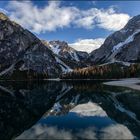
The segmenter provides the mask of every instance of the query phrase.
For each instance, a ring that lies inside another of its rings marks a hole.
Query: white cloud
[[[84,104],[80,104],[71,109],[70,112],[76,113],[80,116],[93,116],[91,117],[95,116],[102,117],[107,117],[107,116],[106,112],[98,105],[99,104],[93,103],[89,101],[89,102]]]
[[[0,8],[0,12],[5,13],[3,14],[8,14],[8,11],[2,8]]]
[[[114,8],[115,7],[112,7],[108,9],[102,9],[92,8],[86,11],[81,11],[81,17],[76,20],[75,21],[76,25],[80,27],[83,27],[88,29],[92,29],[96,26],[100,28],[106,29],[111,31],[115,31],[120,29],[124,27],[130,18],[131,17],[127,14],[121,13],[117,13]]]
[[[11,14],[10,15],[11,18],[26,28],[27,28],[37,33],[48,31],[54,31],[58,28],[62,28],[68,26],[70,24],[74,17],[74,14],[76,10],[76,8],[72,7],[62,7],[60,6],[60,2],[49,2],[49,4],[43,8],[40,8],[32,4],[31,1],[21,1],[23,2],[17,1],[11,1],[8,6],[8,10],[9,9]]]
[[[97,25],[98,27],[113,31],[119,30],[120,29],[124,27],[130,18],[130,16],[126,14],[120,13],[121,14],[116,13],[114,9],[112,8],[111,8],[106,11],[103,10],[99,11],[98,10],[97,17],[97,23],[98,23]]]
[[[43,8],[38,7],[35,5],[30,1],[10,1],[8,6],[7,9],[11,18],[26,28],[29,29],[34,32],[39,33],[49,31],[54,31],[59,28],[70,27],[77,27],[89,29],[94,29],[92,28],[97,27],[109,30],[114,31],[121,29],[128,21],[130,17],[128,14],[120,13],[118,13],[116,9],[114,7],[110,7],[107,9],[105,9],[91,8],[87,10],[82,10],[70,5],[71,6],[65,6],[58,1],[50,1],[46,6],[45,4]]]
[[[105,39],[103,38],[99,38],[95,39],[80,39],[75,42],[75,43],[70,44],[68,45],[75,49],[81,51],[85,51],[89,53],[94,50],[100,47],[103,43]]]
[[[117,137],[118,140],[121,139],[126,139],[133,140],[134,138],[133,134],[131,132],[126,126],[119,124],[113,124],[111,125],[106,127],[101,130],[102,134],[101,135],[101,139],[105,139],[103,140],[108,139],[116,139]]]
[[[67,139],[71,140],[76,139],[99,139],[99,138],[104,140],[108,139],[112,140],[117,138],[118,140],[122,139],[123,140],[127,139],[132,140],[135,138],[131,132],[126,126],[119,124],[116,123],[116,124],[109,125],[100,129],[98,128],[100,127],[93,126],[79,129],[78,128],[74,134],[72,130],[73,129],[66,128],[68,129],[62,128],[64,129],[59,128],[56,126],[49,126],[46,124],[44,124],[38,123],[34,125],[29,129],[23,132],[22,134],[15,138],[16,140],[21,139]],[[75,125],[74,123],[73,125]],[[94,120],[94,117],[93,118]]]

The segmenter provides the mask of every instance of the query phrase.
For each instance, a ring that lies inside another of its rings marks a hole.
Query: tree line
[[[64,74],[60,77],[63,79],[112,79],[127,78],[136,77],[140,77],[140,64],[130,64],[130,66],[126,66],[116,63],[113,64],[104,65],[98,66],[92,66],[87,68],[79,69],[81,68],[77,69],[76,69],[71,72]]]

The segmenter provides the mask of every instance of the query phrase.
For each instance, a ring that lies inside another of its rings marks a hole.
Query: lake
[[[101,81],[40,81],[26,82],[4,81],[0,83],[0,138],[3,139],[70,139],[140,139],[140,92],[138,91],[127,88],[103,85]]]

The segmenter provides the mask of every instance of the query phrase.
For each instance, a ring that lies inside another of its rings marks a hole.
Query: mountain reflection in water
[[[40,139],[44,138],[71,139],[75,138],[98,139],[140,139],[140,95],[138,91],[133,90],[125,88],[116,87],[108,86],[103,85],[102,82],[97,81],[93,81],[59,82],[36,81],[32,82],[0,82],[0,138],[7,139],[15,138],[16,139]]]

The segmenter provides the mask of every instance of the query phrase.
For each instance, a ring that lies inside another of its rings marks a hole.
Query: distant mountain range
[[[47,41],[38,39],[36,36],[26,29],[22,28],[19,24],[10,20],[4,13],[0,13],[0,77],[3,79],[19,79],[17,80],[25,79],[35,79],[54,78],[59,77],[64,74],[71,72],[75,69],[79,69],[96,65],[113,63],[120,62],[124,64],[129,63],[139,63],[140,59],[140,16],[136,16],[131,19],[124,28],[118,31],[107,37],[103,45],[99,49],[95,50],[89,54],[85,52],[78,51],[70,47],[67,42],[63,41]]]

